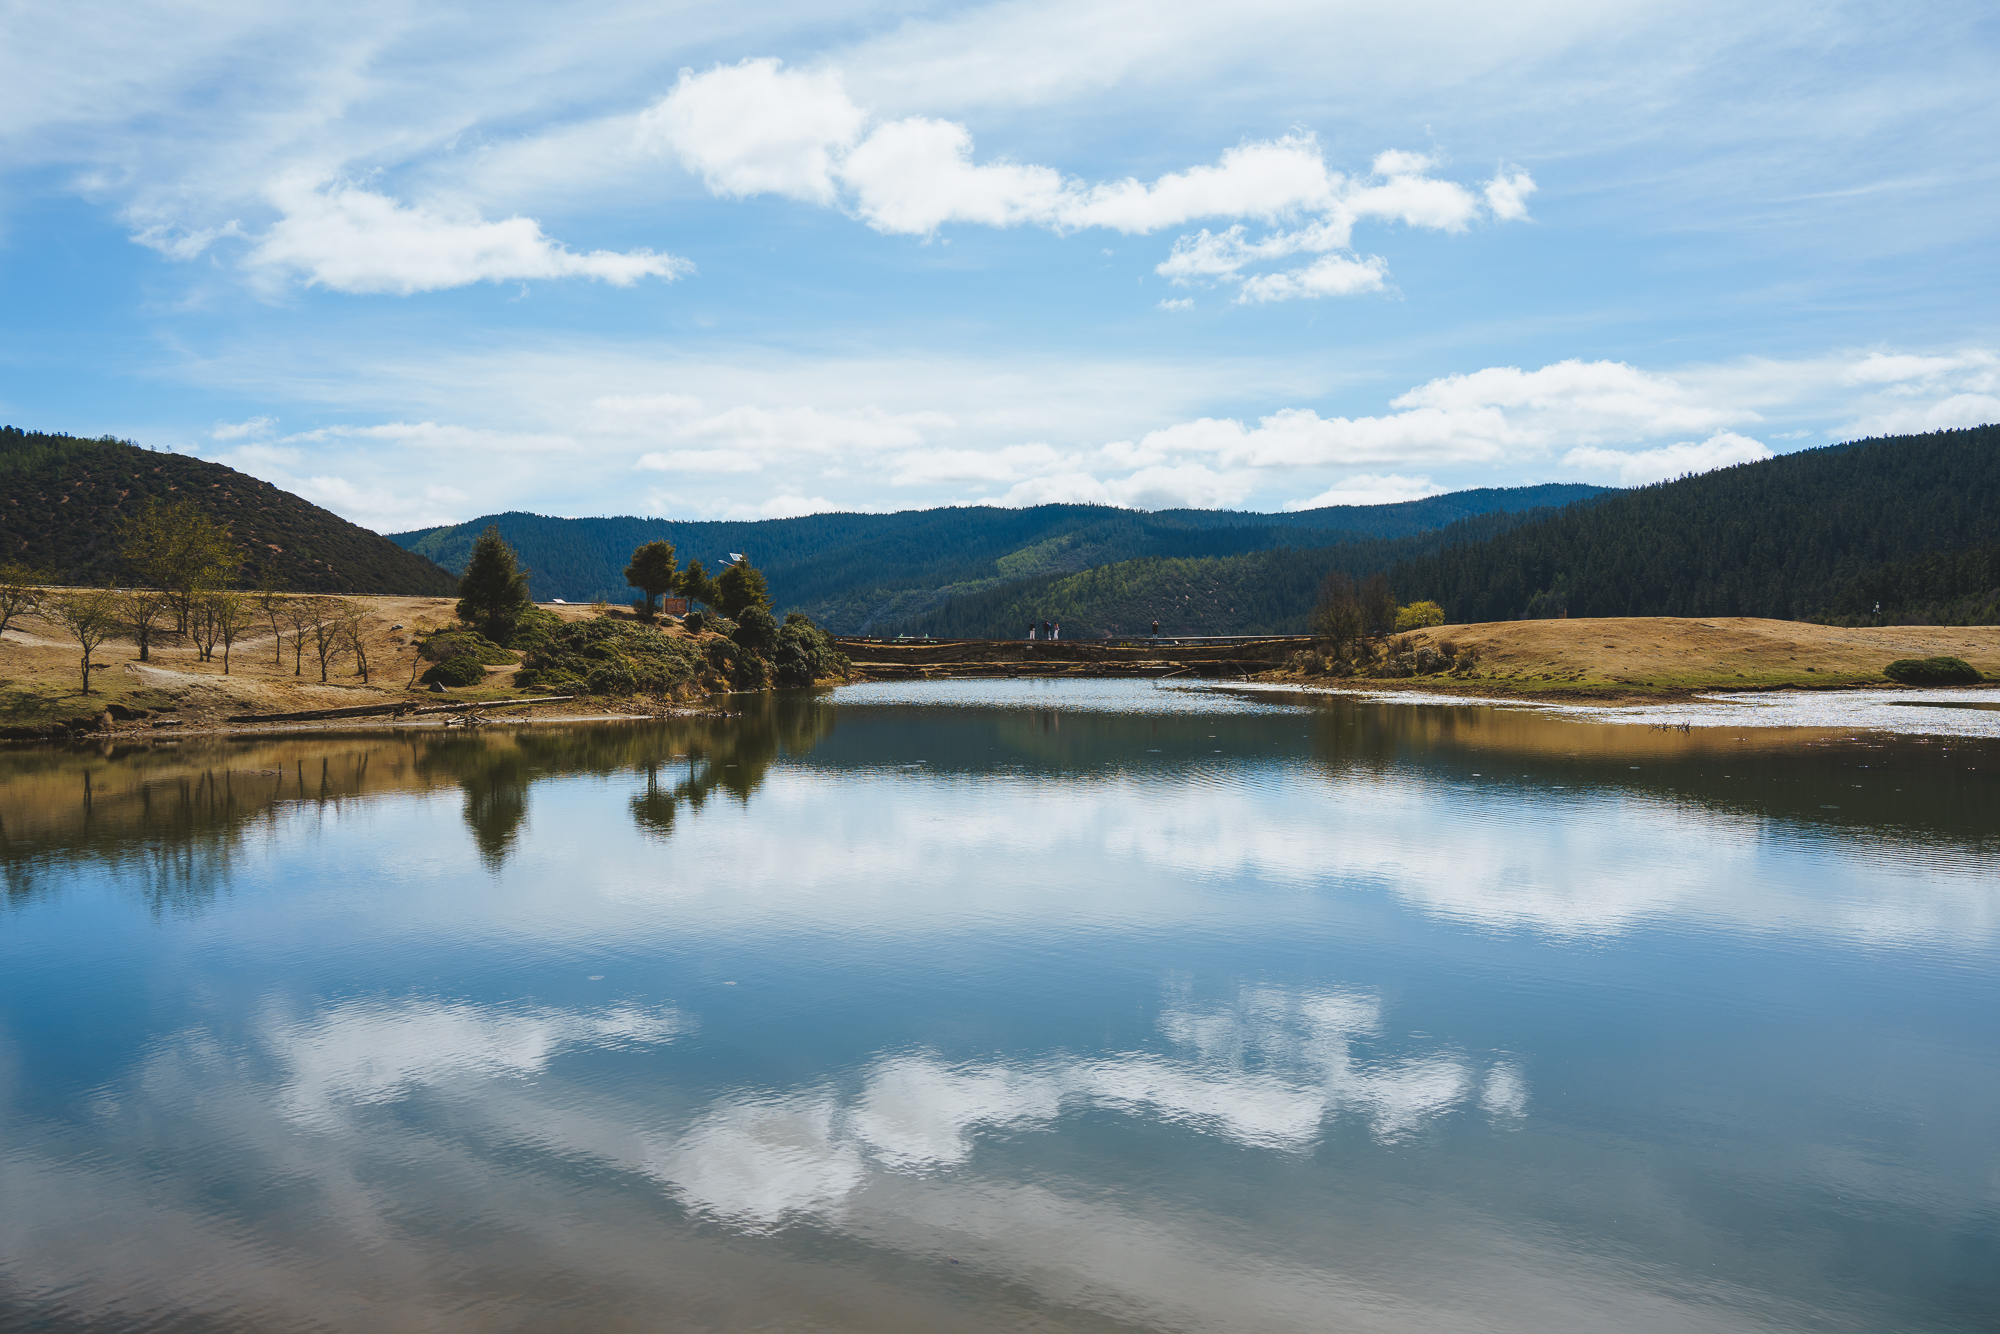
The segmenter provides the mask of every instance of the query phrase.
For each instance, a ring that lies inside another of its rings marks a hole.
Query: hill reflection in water
[[[1412,707],[1135,683],[992,682],[744,699],[744,717],[486,731],[323,733],[139,749],[0,753],[0,1202],[0,1325],[243,1328],[1417,1329],[1977,1328],[2000,1307],[1989,1149],[2000,1104],[2000,909],[1991,743],[1808,731],[1670,733],[1462,706]]]

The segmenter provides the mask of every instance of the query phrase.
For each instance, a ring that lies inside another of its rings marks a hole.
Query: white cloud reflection
[[[763,1233],[804,1218],[839,1220],[885,1173],[920,1175],[964,1166],[981,1132],[1049,1131],[1063,1112],[1099,1111],[1168,1123],[1256,1150],[1310,1153],[1331,1117],[1354,1115],[1383,1143],[1413,1135],[1440,1116],[1475,1108],[1495,1118],[1519,1119],[1528,1104],[1527,1083],[1517,1066],[1503,1062],[1484,1070],[1467,1056],[1441,1051],[1373,1060],[1354,1045],[1382,1037],[1382,1008],[1378,998],[1354,993],[1250,986],[1228,1004],[1198,1005],[1184,998],[1168,1003],[1156,1023],[1170,1050],[950,1063],[930,1054],[884,1056],[865,1069],[859,1094],[846,1098],[827,1088],[783,1094],[725,1095],[683,1131],[654,1144],[643,1166],[694,1212],[744,1230]]]

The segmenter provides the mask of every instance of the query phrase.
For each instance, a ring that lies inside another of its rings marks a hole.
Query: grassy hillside
[[[1151,557],[1104,565],[1074,574],[1053,574],[970,595],[886,628],[883,633],[923,634],[941,638],[1016,638],[1024,636],[1031,622],[1058,621],[1066,638],[1146,634],[1157,617],[1164,635],[1304,634],[1319,582],[1334,568],[1362,577],[1417,555],[1482,540],[1555,512],[1545,509],[1518,513],[1499,512],[1479,515],[1430,532],[1392,539],[1368,539],[1309,549],[1279,548],[1220,558]]]
[[[23,431],[0,427],[0,551],[69,584],[121,578],[117,529],[149,496],[165,500],[189,498],[230,529],[244,554],[243,582],[252,583],[267,569],[291,589],[310,593],[451,594],[456,580],[430,561],[301,498],[224,466],[182,455],[154,452],[112,438],[90,439]]]
[[[1456,622],[1515,619],[1531,610],[1575,616],[1743,616],[1810,620],[1828,614],[1852,580],[1883,565],[2000,541],[2000,426],[1864,440],[1737,466],[1612,496],[1592,506],[1576,506],[1478,545],[1453,547],[1396,565],[1389,578],[1401,599],[1436,599]]]
[[[1227,556],[1287,546],[1320,546],[1351,537],[1397,537],[1434,530],[1470,515],[1524,510],[1603,494],[1602,487],[1553,486],[1469,491],[1396,505],[1337,507],[1278,516],[1226,511],[1179,511],[1151,514],[1099,506],[1053,505],[1022,509],[971,507],[879,514],[827,514],[753,523],[685,522],[631,517],[563,519],[520,513],[494,515],[446,528],[391,535],[393,539],[453,570],[462,568],[473,540],[489,523],[497,527],[531,569],[531,585],[537,598],[629,600],[621,572],[635,546],[654,539],[674,542],[682,561],[697,557],[712,570],[731,552],[744,552],[764,571],[779,607],[803,609],[821,623],[844,632],[860,632],[923,614],[955,600],[1026,579],[1066,574],[1139,556]]]

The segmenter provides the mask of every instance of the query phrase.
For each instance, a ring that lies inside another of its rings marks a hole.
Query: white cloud
[[[1304,297],[1343,296],[1382,290],[1385,286],[1386,263],[1381,258],[1353,259],[1339,255],[1326,255],[1305,268],[1286,272],[1257,275],[1245,279],[1237,299],[1241,302],[1263,302]]]
[[[1247,263],[1284,254],[1345,248],[1357,219],[1393,221],[1435,230],[1462,231],[1485,213],[1502,220],[1523,218],[1534,181],[1522,170],[1487,184],[1484,199],[1462,185],[1428,175],[1437,162],[1429,155],[1392,150],[1377,155],[1367,175],[1352,178],[1330,168],[1315,136],[1300,131],[1227,149],[1216,162],[1164,174],[1149,184],[1134,178],[1092,184],[1035,163],[976,162],[972,132],[963,123],[918,115],[880,121],[862,135],[866,113],[852,102],[832,72],[787,70],[776,60],[759,58],[697,74],[684,70],[673,92],[641,116],[641,139],[668,147],[718,195],[770,193],[826,204],[844,200],[856,216],[878,231],[926,237],[951,222],[1004,228],[1031,224],[1063,232],[1095,227],[1139,235],[1205,218],[1247,218],[1269,223],[1304,217],[1310,225],[1252,243],[1237,225],[1219,236],[1182,237],[1159,271],[1169,278],[1236,277]],[[1381,259],[1328,256],[1305,268],[1253,278],[1243,288],[1245,301],[1347,295],[1382,289],[1385,266]]]
[[[1528,216],[1527,197],[1537,190],[1536,184],[1526,171],[1516,169],[1509,171],[1503,169],[1484,185],[1483,193],[1489,208],[1496,218],[1510,221],[1523,220]]]
[[[1171,298],[1163,299],[1157,304],[1160,309],[1168,311],[1181,311],[1191,309],[1195,306],[1194,298]]]
[[[188,261],[197,257],[216,241],[226,237],[242,238],[247,236],[238,221],[232,220],[219,226],[205,229],[186,230],[169,223],[157,222],[146,225],[130,237],[131,241],[157,251],[175,260]]]
[[[1443,493],[1447,490],[1425,477],[1410,477],[1394,474],[1357,474],[1343,479],[1331,488],[1306,500],[1287,503],[1283,509],[1290,511],[1313,509],[1330,506],[1366,505],[1400,503]]]
[[[1594,447],[1578,447],[1565,454],[1562,461],[1565,466],[1586,469],[1597,475],[1615,475],[1619,485],[1635,486],[1773,457],[1773,452],[1757,440],[1731,432],[1719,432],[1705,441],[1680,443],[1639,451],[1620,451]]]
[[[668,148],[716,194],[733,197],[770,193],[822,204],[835,201],[834,156],[855,142],[866,115],[848,99],[832,71],[785,71],[776,59],[750,59],[733,66],[720,66],[698,75],[684,68],[673,91],[640,116],[639,135],[643,145]]]
[[[277,423],[277,418],[269,416],[257,416],[238,423],[218,423],[210,432],[211,438],[218,441],[227,441],[268,434]]]
[[[1875,412],[1857,419],[1851,426],[1852,433],[1861,436],[1919,433],[1976,426],[2000,422],[2000,399],[1988,394],[1966,393],[1951,395],[1940,400]]]
[[[586,277],[625,287],[648,275],[670,280],[691,270],[686,260],[650,251],[573,253],[544,234],[533,219],[516,217],[496,222],[447,215],[433,209],[403,205],[384,195],[346,185],[323,185],[293,178],[272,188],[271,198],[283,215],[252,248],[249,262],[255,268],[347,294],[390,293],[405,295],[491,281]]]

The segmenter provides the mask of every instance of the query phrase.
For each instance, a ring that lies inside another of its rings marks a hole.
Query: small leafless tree
[[[223,646],[223,672],[230,675],[230,660],[233,643],[245,633],[257,619],[257,608],[241,593],[225,591],[208,595],[206,616],[216,638]]]
[[[330,666],[350,650],[342,626],[342,609],[344,605],[339,599],[320,597],[309,600],[313,607],[312,620],[307,629],[316,654],[320,682],[327,683]]]
[[[302,675],[303,652],[319,614],[317,605],[320,599],[301,597],[283,599],[278,610],[285,627],[290,633],[295,659],[295,676]]]
[[[256,608],[271,627],[274,643],[274,660],[276,668],[281,671],[286,606],[292,600],[281,591],[274,577],[267,573],[261,582],[255,596]]]
[[[220,638],[218,622],[216,616],[216,599],[221,595],[215,590],[198,590],[187,600],[184,625],[198,652],[198,660],[204,662],[212,661],[215,648]]]
[[[81,648],[82,694],[90,695],[90,675],[94,665],[91,660],[98,647],[116,636],[120,628],[118,594],[108,589],[65,590],[43,598],[40,605],[42,614],[77,640]]]
[[[35,610],[41,595],[41,585],[47,582],[45,577],[15,561],[0,565],[0,632],[4,632],[15,618]]]
[[[364,624],[367,613],[366,607],[361,604],[349,601],[341,601],[337,621],[345,649],[352,654],[356,661],[356,671],[366,685],[369,681],[370,670],[364,633]]]
[[[142,588],[125,591],[118,596],[119,616],[124,628],[139,649],[139,661],[149,661],[151,645],[157,640],[168,638],[175,633],[167,623],[174,613],[173,596],[163,590]]]

